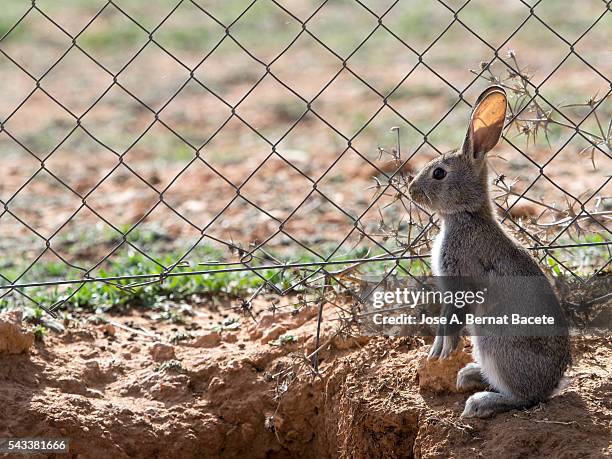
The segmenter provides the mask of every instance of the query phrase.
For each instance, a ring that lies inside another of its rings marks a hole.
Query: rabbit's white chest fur
[[[442,223],[440,230],[434,241],[431,254],[432,267],[432,271],[434,276],[441,276],[445,274],[442,271],[442,250],[446,232],[444,223]]]

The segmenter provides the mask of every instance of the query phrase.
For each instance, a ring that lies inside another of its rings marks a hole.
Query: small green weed
[[[170,343],[173,344],[177,344],[181,342],[182,341],[189,340],[193,338],[193,335],[189,333],[185,332],[175,332],[170,338]]]
[[[295,343],[299,340],[298,339],[295,335],[289,333],[285,333],[285,334],[280,335],[278,339],[270,341],[269,342],[270,345],[279,347],[282,346],[290,344]]]
[[[171,359],[173,360],[169,360],[162,363],[156,367],[155,371],[160,372],[169,371],[178,372],[182,372],[183,368],[181,362],[175,359]]]
[[[41,325],[36,325],[33,329],[34,336],[36,341],[43,341],[48,332],[48,330],[45,326]]]
[[[241,323],[239,318],[235,317],[227,317],[223,322],[212,327],[212,330],[217,332],[226,331],[231,331],[236,330],[240,327]]]

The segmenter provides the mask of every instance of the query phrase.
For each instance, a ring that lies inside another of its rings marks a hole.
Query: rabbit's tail
[[[567,376],[563,376],[556,387],[553,391],[550,397],[551,398],[558,396],[560,393],[572,383],[572,378],[571,378]]]

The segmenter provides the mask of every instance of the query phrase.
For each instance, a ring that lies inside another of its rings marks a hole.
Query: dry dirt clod
[[[13,310],[0,315],[0,353],[17,354],[26,352],[30,349],[34,342],[34,334],[30,332],[22,330],[22,311],[18,310]]]
[[[263,334],[263,332],[260,328],[253,326],[248,329],[249,337],[249,339],[253,341],[257,340],[261,338]]]
[[[262,329],[268,328],[278,322],[278,316],[270,312],[263,312],[258,318],[258,323],[257,328]]]
[[[459,392],[456,385],[457,374],[459,370],[472,361],[471,355],[464,350],[461,344],[458,349],[446,359],[439,359],[427,360],[427,354],[424,354],[417,368],[419,388],[425,390],[437,393],[448,392]]]
[[[277,325],[265,331],[260,343],[265,344],[276,339],[280,336],[287,332],[287,328],[282,325]]]
[[[206,348],[213,347],[217,345],[221,342],[221,334],[216,331],[212,331],[196,337],[193,341],[188,344],[194,347],[202,347]]]
[[[115,326],[109,323],[107,323],[103,325],[98,329],[106,336],[115,336],[116,334],[116,330]]]
[[[155,343],[150,349],[150,353],[153,359],[157,362],[161,362],[170,360],[175,358],[174,347],[170,345],[162,343]]]
[[[238,339],[237,335],[235,333],[229,332],[224,332],[222,335],[223,342],[224,341],[228,343],[235,343]]]

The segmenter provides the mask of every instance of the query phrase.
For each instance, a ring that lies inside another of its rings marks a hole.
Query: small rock
[[[213,347],[219,344],[221,340],[221,335],[216,331],[211,331],[207,333],[196,337],[195,340],[190,343],[189,344],[195,347],[202,347],[206,348]]]
[[[224,388],[226,385],[224,381],[220,378],[216,376],[211,379],[209,383],[208,390],[211,393],[213,393]]]
[[[0,353],[17,354],[27,352],[33,344],[35,338],[33,333],[22,330],[22,311],[18,310],[13,310],[0,314]]]
[[[100,329],[105,336],[115,336],[116,332],[116,327],[109,323],[106,323],[100,327]]]
[[[161,343],[155,343],[150,349],[150,353],[153,359],[158,362],[161,362],[173,359],[175,358],[175,354],[173,346],[167,344]]]
[[[354,348],[360,346],[365,345],[369,341],[370,337],[364,336],[358,336],[356,337],[346,337],[348,338],[338,337],[333,340],[333,344],[336,349],[341,350],[346,350]]]
[[[277,315],[276,315],[271,312],[266,311],[259,315],[257,319],[258,323],[257,327],[261,329],[263,329],[271,326],[275,323],[277,323],[279,319]]]
[[[285,327],[281,325],[276,325],[266,331],[261,339],[261,344],[266,344],[270,341],[272,341],[276,339],[287,331],[286,327]]]
[[[235,343],[237,340],[238,339],[236,333],[228,332],[224,333],[223,333],[222,337],[223,341],[230,343]]]
[[[254,341],[260,339],[263,335],[263,331],[259,328],[255,326],[248,328],[249,338],[249,339]]]

